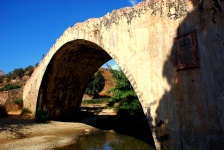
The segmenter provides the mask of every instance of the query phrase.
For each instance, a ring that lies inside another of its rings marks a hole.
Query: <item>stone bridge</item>
[[[25,86],[23,96],[24,102],[24,106],[35,112],[37,107],[46,111],[52,119],[60,120],[75,115],[80,105],[85,88],[88,81],[101,65],[113,58],[119,65],[126,75],[134,88],[140,101],[152,131],[152,135],[157,149],[187,149],[195,149],[199,150],[212,149],[222,149],[224,145],[224,27],[224,0],[151,0],[148,2],[142,2],[135,6],[113,11],[100,18],[90,19],[82,23],[78,23],[73,26],[68,28],[52,47],[43,60],[42,60]]]

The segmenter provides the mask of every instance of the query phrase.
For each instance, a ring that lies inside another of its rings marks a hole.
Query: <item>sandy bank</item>
[[[51,121],[50,123],[44,124],[37,123],[33,120],[29,120],[15,119],[16,118],[10,119],[7,116],[7,120],[6,118],[0,118],[0,149],[3,150],[7,150],[12,149],[21,150],[32,149],[32,150],[36,149],[40,150],[41,149],[52,149],[56,147],[59,147],[67,145],[73,144],[78,137],[78,136],[92,132],[97,131],[98,129],[88,125],[81,123],[67,122],[63,122]]]

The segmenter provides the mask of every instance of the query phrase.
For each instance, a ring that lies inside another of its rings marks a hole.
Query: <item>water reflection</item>
[[[110,132],[100,131],[102,132],[97,132],[90,134],[82,136],[77,140],[75,144],[67,147],[60,148],[58,149],[69,150],[153,150],[155,149],[148,144],[140,140],[133,137],[121,134]]]

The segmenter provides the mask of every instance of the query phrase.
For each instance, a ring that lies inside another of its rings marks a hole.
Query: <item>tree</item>
[[[14,69],[12,72],[14,75],[20,77],[18,78],[22,78],[25,71],[24,72],[23,68],[17,68],[19,69]]]
[[[116,84],[115,88],[112,89],[113,96],[109,101],[109,106],[114,106],[117,111],[119,115],[119,113],[138,114],[143,114],[142,108],[140,103],[134,90],[129,81],[123,72],[124,71],[118,70],[113,70],[109,65],[109,69],[110,71],[113,75],[116,81]]]
[[[95,99],[98,95],[98,94],[103,88],[105,84],[105,80],[103,76],[102,75],[101,71],[97,71],[92,78],[88,84],[86,88],[85,93],[90,95],[94,97]]]
[[[5,75],[0,75],[0,84],[3,83],[3,82],[6,77]]]
[[[10,72],[6,75],[4,76],[7,78],[7,82],[9,82],[13,79],[16,79],[17,77],[22,78],[25,72],[23,69],[24,68],[17,68],[19,69],[15,69],[11,72]]]
[[[17,77],[14,73],[10,72],[6,75],[7,79],[7,82],[9,82],[13,79],[17,79],[15,78]]]
[[[26,67],[24,71],[28,73],[26,74],[29,76],[31,76],[34,70],[34,67],[33,66],[30,66]]]
[[[38,67],[39,63],[36,63],[35,66]]]

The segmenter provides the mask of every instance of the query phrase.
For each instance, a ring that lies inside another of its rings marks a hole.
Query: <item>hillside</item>
[[[114,78],[112,74],[109,70],[103,68],[99,68],[99,72],[100,70],[105,80],[105,85],[102,91],[100,93],[99,91],[99,96],[106,97],[110,97],[112,96],[112,92],[111,94],[110,90],[115,87],[116,84]]]
[[[37,67],[33,66],[30,66],[24,69],[22,68],[15,69],[11,72],[7,73],[9,74],[5,74],[1,76],[0,77],[0,88],[2,88],[7,85],[9,84],[20,85],[18,86],[23,87],[26,83],[32,74],[34,70]]]

